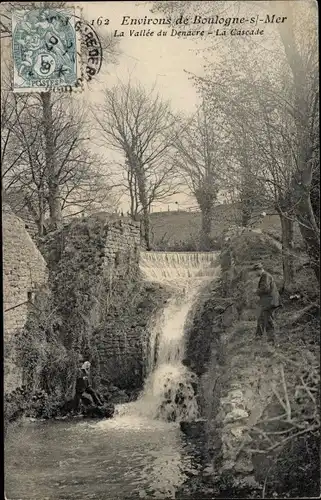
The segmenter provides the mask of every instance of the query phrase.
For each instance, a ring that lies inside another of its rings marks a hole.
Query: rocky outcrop
[[[103,213],[85,219],[78,219],[38,241],[48,265],[49,273],[48,289],[38,298],[37,313],[29,315],[26,335],[19,340],[21,345],[26,339],[26,345],[22,345],[22,362],[29,363],[27,370],[37,372],[42,379],[41,384],[50,392],[59,388],[68,398],[71,394],[74,382],[73,377],[81,355],[90,359],[95,383],[99,385],[102,378],[122,389],[135,390],[143,385],[150,333],[149,329],[155,313],[163,304],[163,300],[166,294],[160,286],[147,285],[141,278],[139,266],[140,244],[140,229],[138,224],[129,219],[112,217]],[[33,349],[37,352],[41,348],[41,352],[36,357],[39,362],[35,368]],[[51,362],[43,358],[43,352],[51,351]],[[32,385],[37,385],[35,381],[30,381]],[[40,347],[47,344],[46,349]]]
[[[200,375],[203,395],[202,413],[207,422],[207,451],[212,473],[205,475],[212,488],[216,495],[225,495],[230,497],[262,495],[262,488],[267,492],[278,491],[281,495],[289,489],[287,475],[292,477],[291,491],[304,493],[317,491],[312,478],[318,468],[318,455],[315,451],[318,440],[319,422],[317,415],[317,399],[319,375],[318,365],[319,356],[315,333],[315,315],[304,324],[293,321],[298,308],[306,309],[306,304],[313,296],[313,286],[306,287],[306,281],[296,284],[302,293],[301,301],[293,306],[290,297],[282,297],[283,307],[277,314],[277,346],[272,348],[265,339],[255,340],[257,305],[256,289],[258,279],[252,271],[253,264],[260,261],[268,271],[272,273],[279,288],[282,282],[280,250],[273,240],[265,234],[244,229],[227,235],[221,254],[221,277],[219,283],[213,284],[211,293],[202,304],[196,315],[188,342],[188,356],[192,358]],[[304,474],[311,478],[300,491]],[[307,385],[312,389],[311,398],[307,393]],[[276,465],[280,459],[283,464],[279,470]],[[304,444],[305,438],[309,444],[307,449]],[[303,456],[308,465],[303,466]],[[306,394],[300,399],[301,390]],[[309,415],[308,421],[301,415]],[[313,461],[310,453],[315,453]]]
[[[149,349],[150,330],[154,317],[168,295],[162,286],[143,283],[139,269],[140,229],[138,224],[129,219],[111,217],[104,213],[75,221],[37,241],[47,262],[49,273],[48,284],[36,296],[33,309],[29,310],[26,325],[15,336],[16,357],[23,372],[23,382],[33,394],[39,386],[47,395],[45,405],[45,413],[52,416],[57,405],[61,405],[72,396],[80,356],[91,360],[94,385],[117,386],[117,394],[112,395],[112,402],[128,401],[142,388]],[[45,270],[46,263],[37,250]],[[14,402],[10,400],[10,405],[14,410]],[[7,413],[11,414],[10,407]]]

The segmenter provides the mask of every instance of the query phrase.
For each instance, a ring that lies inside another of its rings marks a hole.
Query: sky
[[[103,73],[99,82],[91,84],[86,90],[86,98],[91,102],[99,103],[101,99],[100,89],[105,85],[112,86],[118,79],[125,81],[130,77],[134,80],[138,80],[144,85],[150,88],[154,86],[164,100],[170,100],[172,111],[177,112],[181,111],[193,113],[198,102],[196,91],[184,70],[197,74],[202,74],[203,68],[203,58],[198,49],[206,45],[187,39],[179,39],[175,37],[132,37],[127,36],[120,38],[119,47],[121,54],[116,64],[107,67],[108,74]],[[133,2],[85,2],[77,5],[81,6],[83,18],[89,21],[101,17],[110,19],[109,25],[100,29],[101,33],[105,32],[128,31],[129,27],[122,28],[121,24],[123,16],[129,16],[137,18],[152,17],[165,17],[161,14],[151,14],[145,1],[139,3]],[[191,195],[179,194],[164,203],[156,203],[153,209],[158,210],[176,209],[178,203],[180,208],[195,207],[196,202]],[[114,152],[105,150],[104,154],[109,158],[118,158]],[[121,206],[126,211],[129,203],[123,198]],[[144,26],[137,29],[147,28]],[[160,29],[156,26],[155,31]]]
[[[155,82],[164,99],[170,99],[174,110],[194,111],[197,103],[197,98],[195,90],[184,71],[185,70],[199,74],[202,72],[203,62],[202,54],[197,51],[199,45],[195,41],[173,37],[132,37],[126,36],[120,39],[120,48],[121,54],[117,64],[108,68],[109,74],[105,79],[105,83],[111,84],[115,82],[116,78],[125,79],[130,75],[138,79],[144,84],[151,87]],[[142,18],[146,15],[150,17],[163,17],[163,15],[151,14],[146,2],[112,2],[86,2],[79,4],[83,10],[82,15],[87,20],[97,19],[101,16],[110,20],[110,24],[106,28],[106,32],[122,31],[127,32],[129,28],[120,26],[123,16]],[[104,28],[100,28],[101,32],[104,33]],[[158,31],[157,27],[153,30]]]
[[[194,113],[198,100],[196,90],[185,71],[202,76],[205,55],[212,62],[218,59],[219,52],[226,43],[221,43],[220,37],[204,37],[202,41],[198,37],[182,38],[169,36],[172,27],[167,28],[169,32],[167,36],[140,37],[129,37],[129,29],[145,29],[150,26],[122,26],[123,15],[133,18],[161,18],[167,16],[162,13],[150,12],[153,2],[122,1],[118,2],[108,2],[84,2],[80,4],[82,11],[82,17],[89,22],[96,20],[101,17],[102,21],[109,18],[109,24],[100,28],[100,32],[125,32],[125,37],[118,37],[121,54],[118,59],[117,64],[107,66],[108,73],[101,72],[100,83],[94,83],[89,86],[84,97],[90,102],[100,103],[102,97],[100,91],[103,86],[111,86],[117,82],[117,78],[126,82],[130,76],[132,80],[138,80],[145,86],[150,88],[155,84],[155,89],[166,100],[170,100],[172,111],[177,112]],[[264,18],[266,13],[287,16],[288,2],[230,1],[219,7],[220,2],[213,2],[217,6],[217,10],[224,16],[250,17],[258,13],[260,18]],[[251,43],[256,43],[263,49],[262,53],[265,57],[279,51],[277,28],[276,24],[260,24],[264,29],[264,37],[232,37],[235,44],[244,43],[251,39]],[[193,197],[182,194],[177,194],[169,202],[154,204],[154,210],[160,209],[166,210],[169,204],[170,209],[175,209],[178,203],[181,208],[196,207],[196,201]],[[202,14],[202,2],[189,2],[190,11],[183,13],[189,15]],[[313,4],[313,0],[297,0],[296,4],[307,7]],[[120,159],[115,153],[106,149],[104,153],[108,159]],[[215,46],[220,43],[220,48],[205,52],[201,49]],[[122,208],[126,211],[128,206],[127,201],[122,199]],[[150,28],[157,33],[163,25]],[[205,15],[214,15],[210,7]],[[247,29],[253,27],[248,24],[240,27]],[[211,2],[204,2],[204,4],[211,6]],[[208,25],[204,25],[205,29],[209,30]]]
[[[177,112],[193,113],[198,102],[196,91],[184,70],[199,76],[203,75],[204,54],[213,61],[217,58],[218,52],[213,50],[209,53],[204,53],[203,49],[214,43],[213,38],[209,41],[190,38],[180,38],[168,36],[138,37],[129,37],[129,29],[147,29],[149,26],[121,26],[123,16],[129,16],[133,18],[154,18],[167,17],[161,13],[149,12],[153,2],[118,1],[103,2],[84,2],[72,4],[82,8],[81,16],[90,23],[100,18],[103,22],[107,18],[110,24],[99,27],[100,33],[111,33],[124,31],[126,36],[117,38],[119,42],[120,55],[117,60],[117,64],[107,64],[100,73],[97,81],[90,82],[85,88],[81,98],[90,103],[98,104],[103,101],[101,91],[104,86],[112,87],[119,79],[125,82],[130,78],[139,82],[150,89],[153,85],[164,100],[170,100],[172,111]],[[167,210],[168,205],[172,211],[177,208],[177,202],[182,209],[197,206],[194,197],[183,194],[177,194],[168,202],[153,206],[154,211],[159,209]],[[235,2],[227,2],[228,8],[224,15],[237,16],[247,10],[252,15],[255,11],[254,5],[258,3],[245,1]],[[104,148],[103,153],[108,161],[119,161],[120,157],[111,150]],[[287,2],[272,2],[268,5],[278,5],[286,16]],[[190,2],[192,14],[199,13],[199,2]],[[313,4],[314,0],[297,0],[296,5],[306,6]],[[124,198],[121,203],[121,207],[125,212],[128,208],[128,201]],[[157,33],[161,26],[150,27]],[[269,40],[265,35],[260,43],[264,43]]]

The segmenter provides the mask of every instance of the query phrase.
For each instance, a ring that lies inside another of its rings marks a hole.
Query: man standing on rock
[[[267,333],[267,340],[274,344],[275,342],[275,338],[274,334],[275,326],[273,317],[275,311],[280,305],[280,296],[276,284],[272,275],[264,270],[263,265],[259,263],[254,266],[254,270],[260,278],[257,290],[257,294],[259,297],[260,312],[257,323],[256,336],[258,338],[262,337],[265,332]]]

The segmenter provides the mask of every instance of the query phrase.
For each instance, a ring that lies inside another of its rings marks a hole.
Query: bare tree
[[[11,87],[11,80],[12,72],[7,62],[1,57],[1,175],[2,179],[12,171],[16,169],[22,156],[25,152],[25,149],[19,147],[17,143],[14,131],[20,117],[25,111],[29,103],[29,95],[19,94],[15,94],[10,91]]]
[[[301,55],[292,63],[300,74],[301,81],[295,83],[291,64],[287,64],[289,48],[285,49],[283,56],[280,40],[275,38],[278,57],[267,55],[262,59],[262,48],[254,50],[250,47],[244,45],[224,59],[224,64],[216,63],[208,67],[206,78],[195,78],[196,83],[206,94],[214,112],[226,113],[224,125],[230,132],[230,147],[234,157],[234,167],[243,163],[246,168],[248,178],[245,184],[251,187],[261,184],[267,202],[273,205],[281,220],[282,231],[284,278],[286,287],[293,279],[293,222],[297,220],[315,273],[319,276],[318,256],[319,252],[319,230],[312,207],[310,195],[313,177],[319,170],[318,106],[319,95],[316,74],[317,65],[315,37],[315,31],[307,15],[303,14],[304,25],[312,37],[295,42],[299,34],[307,31],[297,30],[283,33],[284,39],[283,44],[294,44]],[[235,54],[242,63],[241,67],[237,62]],[[269,74],[265,72],[269,63]],[[302,160],[304,152],[306,163]],[[232,170],[228,175],[236,173]]]
[[[316,16],[316,6],[311,4],[310,9],[306,9],[305,15],[302,20],[298,11],[294,11],[292,2],[289,2],[287,30],[279,25],[279,31],[287,62],[292,73],[293,97],[293,104],[292,113],[296,130],[296,168],[292,181],[293,199],[295,206],[295,212],[303,238],[306,244],[307,250],[316,275],[320,282],[320,267],[319,263],[320,249],[320,232],[311,203],[311,193],[313,174],[318,172],[319,166],[319,102],[318,53]],[[309,19],[309,23],[303,22]]]
[[[29,102],[22,114],[15,109],[11,132],[14,141],[21,153],[19,160],[15,165],[5,171],[4,179],[4,187],[9,200],[19,188],[23,196],[21,201],[26,205],[36,221],[40,236],[47,228],[45,222],[48,214],[51,221],[59,215],[59,222],[70,213],[89,212],[100,204],[106,207],[115,202],[115,198],[111,196],[111,187],[109,181],[107,167],[100,156],[92,152],[88,147],[90,139],[89,134],[89,128],[85,119],[86,110],[79,107],[79,101],[75,102],[68,96],[57,94],[53,95],[54,99],[50,101],[50,143],[54,151],[55,164],[49,168],[47,158],[48,154],[46,137],[48,133],[48,124],[43,117],[43,96],[48,94],[37,94],[29,98]]]
[[[195,7],[199,17],[208,17],[221,16],[224,20],[231,15],[236,16],[251,8],[252,16],[255,9],[262,16],[271,13],[271,8],[277,15],[286,16],[286,22],[277,24],[265,34],[274,46],[271,51],[261,43],[259,38],[247,39],[246,45],[254,58],[259,62],[263,60],[266,63],[260,73],[267,76],[267,68],[275,67],[275,61],[291,71],[291,76],[287,78],[287,84],[291,84],[293,93],[287,101],[287,112],[293,117],[295,128],[295,138],[292,136],[292,146],[295,151],[296,168],[291,179],[291,196],[287,196],[288,201],[291,197],[294,210],[293,215],[297,221],[315,272],[319,280],[319,267],[320,237],[319,228],[311,202],[311,191],[318,182],[319,170],[318,124],[319,120],[318,58],[316,41],[317,33],[317,10],[314,2],[292,2],[246,1],[242,2],[229,2],[219,1],[214,3],[208,1],[191,3],[186,1],[168,2],[153,2],[153,12],[161,12],[171,19],[171,23],[181,15],[189,20],[190,26],[195,16]],[[238,40],[234,43],[236,37],[224,38],[224,43],[216,36],[212,44],[212,50],[218,51],[221,56],[224,52],[224,60],[234,57],[234,62],[237,66],[236,54],[240,55]],[[257,79],[259,71],[255,71],[253,82]],[[244,94],[241,101],[247,100]]]
[[[226,187],[233,187],[232,192],[234,193],[233,202],[237,204],[241,211],[241,222],[243,227],[247,227],[253,225],[257,220],[263,210],[267,208],[267,205],[271,205],[271,201],[267,199],[266,188],[259,177],[261,169],[261,163],[258,159],[256,146],[251,133],[242,119],[231,119],[228,123],[230,133],[229,150],[227,154],[229,157],[228,168],[225,168],[222,173],[222,184]]]
[[[169,104],[162,101],[159,95],[145,89],[139,84],[133,85],[129,80],[126,84],[121,82],[110,89],[104,89],[104,104],[94,107],[93,112],[98,124],[98,131],[102,138],[102,144],[121,153],[123,157],[123,167],[125,174],[125,182],[131,201],[131,214],[134,218],[140,211],[142,215],[143,235],[147,248],[150,249],[150,229],[149,216],[151,205],[154,201],[163,199],[176,192],[178,184],[175,169],[169,154],[173,143],[173,135],[174,118],[171,114]]]
[[[98,165],[102,161],[95,155],[89,155],[88,146],[84,147],[84,138],[76,132],[77,125],[75,116],[73,122],[63,122],[64,109],[58,113],[57,103],[57,95],[50,92],[40,92],[38,96],[26,94],[22,97],[13,96],[7,91],[1,113],[7,119],[8,111],[8,104],[10,100],[10,120],[5,119],[5,135],[2,141],[2,157],[6,156],[5,168],[6,184],[7,190],[15,184],[23,185],[28,192],[25,198],[30,210],[33,214],[38,213],[37,224],[41,234],[44,227],[44,214],[49,207],[49,226],[53,229],[62,226],[63,211],[73,198],[74,203],[77,192],[81,198],[77,201],[81,211],[85,205],[88,212],[91,203],[97,202],[98,198],[105,202],[110,194],[110,190],[102,180],[103,176],[99,171]],[[11,11],[16,7],[44,9],[64,7],[65,2],[52,2],[48,3],[22,2],[17,3],[9,2],[1,9],[1,38],[11,38]],[[108,61],[114,61],[118,53],[118,42],[112,36],[104,34],[101,38],[104,53],[108,53]],[[38,114],[37,119],[31,128],[26,125],[29,106],[36,106]],[[37,197],[37,209],[30,195],[30,191],[27,187],[27,181],[30,177]],[[58,99],[66,108],[70,107],[72,99],[61,95]],[[7,61],[11,58],[9,45],[2,47],[2,55]],[[83,42],[80,49],[81,53],[89,48]],[[78,166],[77,174],[75,169],[69,167],[73,164]],[[85,178],[87,186],[86,195],[84,192]],[[29,173],[24,169],[28,163]],[[81,31],[83,40],[86,34]],[[10,183],[7,179],[10,170]],[[57,124],[60,129],[60,134],[57,130]],[[24,117],[20,116],[24,109]],[[67,157],[62,158],[65,152]],[[8,91],[12,88],[9,84]],[[83,120],[83,116],[77,119]],[[75,185],[76,179],[79,185]],[[89,185],[91,190],[89,194]]]
[[[220,187],[219,181],[220,181],[219,173],[224,161],[224,156],[223,152],[225,143],[222,134],[217,133],[217,119],[215,125],[204,101],[193,117],[186,120],[176,135],[175,150],[176,148],[175,163],[182,175],[190,191],[195,197],[202,214],[201,241],[201,247],[205,250],[209,249],[213,207],[214,207]]]
[[[207,87],[208,94],[211,98],[213,112],[225,113],[224,128],[230,132],[229,143],[229,153],[231,160],[224,176],[234,178],[243,213],[243,222],[247,223],[253,209],[268,207],[273,210],[280,216],[282,235],[284,286],[288,287],[292,283],[294,275],[293,236],[293,223],[295,219],[293,201],[289,187],[295,168],[295,159],[293,151],[293,122],[283,106],[285,97],[282,93],[280,82],[256,80],[250,62],[243,53],[242,62],[247,61],[247,70],[246,74],[231,61],[226,61],[219,72],[215,67],[215,77],[203,83],[203,90]]]

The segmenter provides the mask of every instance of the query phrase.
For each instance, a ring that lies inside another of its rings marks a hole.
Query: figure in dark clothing
[[[81,400],[87,407],[91,402],[91,398],[95,405],[99,406],[103,406],[103,402],[99,396],[94,390],[91,385],[90,368],[90,364],[87,360],[81,367],[77,376],[75,393],[74,404],[75,410],[78,410]],[[90,397],[89,399],[88,394]]]
[[[280,296],[274,279],[270,273],[266,272],[261,264],[257,264],[254,268],[260,278],[258,285],[257,292],[259,299],[260,311],[257,323],[256,336],[261,338],[266,331],[268,341],[274,344],[275,340],[274,332],[275,328],[274,317],[275,310],[280,306]]]

